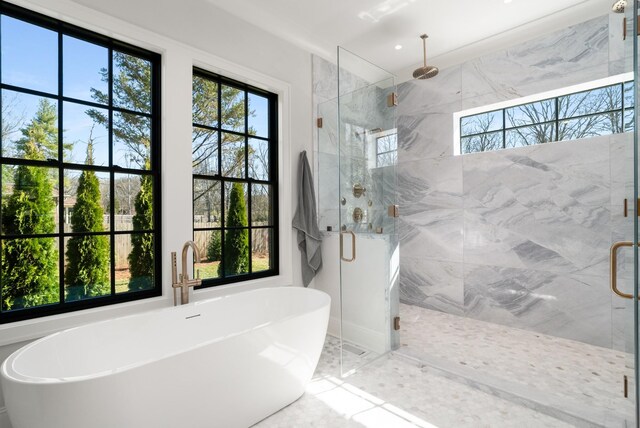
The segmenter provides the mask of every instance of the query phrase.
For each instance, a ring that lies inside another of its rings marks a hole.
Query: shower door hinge
[[[317,119],[317,128],[322,128],[323,126],[323,119],[324,118],[320,117],[318,118]]]
[[[394,92],[393,92],[389,94],[387,98],[387,106],[390,107],[394,107],[398,105],[398,101],[397,94]]]
[[[629,209],[628,205],[628,199],[626,198],[624,199],[623,208],[623,215],[624,217],[628,217],[628,213]],[[639,198],[636,202],[636,214],[639,218],[640,216],[640,200]]]
[[[628,379],[626,375],[623,376],[624,392],[624,397],[627,398],[628,398]]]
[[[400,329],[400,318],[399,316],[395,316],[393,322],[393,327],[395,331],[401,330]]]
[[[400,209],[398,205],[392,205],[388,206],[388,216],[391,217],[396,218],[400,216]]]

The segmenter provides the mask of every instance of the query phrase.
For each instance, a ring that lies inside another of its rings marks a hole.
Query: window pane
[[[109,173],[90,171],[64,170],[65,204],[63,220],[65,232],[101,232],[110,230],[110,182]]]
[[[245,141],[244,137],[233,134],[225,133],[221,133],[222,161],[222,175],[226,177],[245,178]]]
[[[377,145],[377,152],[378,154],[386,152],[393,151],[397,150],[397,134],[393,134],[381,137],[376,139]]]
[[[555,99],[551,100],[546,100],[513,107],[505,110],[506,122],[506,127],[513,127],[543,122],[554,121],[556,116],[555,109]]]
[[[507,130],[505,134],[507,148],[513,148],[545,143],[555,141],[554,137],[555,131],[555,123],[547,123]]]
[[[223,256],[223,268],[225,277],[235,276],[249,273],[249,248],[248,243],[249,229],[234,229],[226,230],[222,252]]]
[[[634,83],[635,82],[631,81],[629,82],[625,82],[624,85],[624,104],[625,108],[629,108],[634,106]]]
[[[192,134],[192,157],[193,161],[192,166],[194,174],[202,174],[213,175],[218,174],[218,132],[205,129],[194,126]]]
[[[225,225],[226,231],[224,237],[224,244],[222,249],[223,259],[224,276],[233,276],[249,272],[249,249],[248,236],[249,230],[245,227],[248,225],[247,212],[247,184],[237,183],[225,183]]]
[[[3,15],[1,19],[0,43],[2,75],[2,83],[54,94],[58,94],[58,36],[56,32]]]
[[[272,185],[252,184],[251,187],[252,191],[251,196],[251,206],[252,214],[251,218],[253,226],[260,226],[273,225],[272,210]]]
[[[634,128],[634,109],[626,109],[624,113],[624,132],[632,132]]]
[[[219,181],[213,180],[201,180],[195,179],[193,185],[193,200],[194,222],[194,227],[198,228],[221,227],[221,185]]]
[[[265,228],[263,229],[252,229],[252,272],[258,272],[272,269],[273,265],[271,258],[272,233],[272,229]]]
[[[114,124],[113,131],[114,135],[113,164],[124,168],[139,169],[150,169],[151,135],[151,122],[150,118],[144,116],[126,113],[114,112],[113,116]]]
[[[63,39],[63,92],[65,96],[108,105],[108,63],[109,53],[107,48],[65,35]]]
[[[397,161],[397,151],[390,151],[392,152],[383,153],[377,156],[377,167],[385,167],[395,165]]]
[[[57,238],[30,238],[28,239],[9,239],[1,241],[1,255],[2,263],[0,300],[2,311],[7,311],[59,303],[59,266],[58,243]]]
[[[194,263],[194,272],[196,276],[198,271],[202,280],[220,277],[219,267],[221,259],[221,231],[216,230],[214,231],[200,231],[194,232],[194,240],[199,249],[200,249],[202,258],[200,263]]]
[[[268,99],[264,97],[252,93],[248,93],[248,107],[249,109],[248,120],[249,127],[248,134],[266,138],[269,138],[269,122]]]
[[[622,90],[621,85],[615,85],[560,97],[558,99],[559,118],[561,119],[618,109],[622,108]]]
[[[65,161],[73,163],[106,166],[109,161],[108,110],[104,109],[92,108],[79,104],[63,102],[63,134],[65,149]],[[88,149],[91,144],[91,150]]]
[[[193,123],[213,127],[218,127],[218,83],[199,76],[193,76],[193,98],[192,107]]]
[[[224,185],[225,228],[234,227],[248,227],[248,215],[247,210],[248,204],[247,197],[248,199],[247,184],[245,183],[234,183],[226,182]]]
[[[114,201],[115,207],[115,230],[119,231],[132,230],[149,230],[153,229],[153,197],[154,193],[152,176],[146,175],[122,174],[115,174],[115,183],[114,181],[115,193]]]
[[[255,139],[249,139],[249,157],[248,161],[249,165],[249,177],[258,180],[268,181],[270,179],[269,174],[269,165],[270,159],[269,146],[269,142],[267,141]]]
[[[497,130],[503,128],[503,123],[502,110],[496,111],[461,118],[461,134],[462,136],[488,132]]]
[[[572,140],[609,134],[622,132],[622,116],[621,112],[615,112],[589,116],[576,119],[566,120],[559,122],[558,137],[558,141]]]
[[[58,159],[58,108],[56,100],[7,90],[2,90],[2,156],[35,160]]]
[[[495,133],[490,133],[478,135],[471,137],[467,137],[461,138],[462,153],[482,152],[487,151],[497,150],[502,148],[503,140],[503,136],[502,132],[493,132]]]
[[[222,103],[221,107],[222,115],[222,129],[240,132],[245,132],[245,92],[242,90],[223,85],[221,90],[222,94]]]
[[[3,165],[2,172],[2,199],[3,203],[2,216],[2,234],[7,235],[24,235],[57,233],[58,229],[58,218],[57,211],[59,195],[58,181],[58,169],[30,166]]]
[[[146,60],[120,52],[113,51],[113,76],[114,80],[113,85],[113,102],[114,106],[145,113],[151,113],[151,63]]]
[[[111,285],[110,237],[106,235],[89,235],[87,236],[76,236],[69,238],[65,238],[65,266],[64,271],[65,301],[73,301],[109,295],[111,291]]]
[[[115,236],[115,271],[116,293],[132,292],[150,289],[154,288],[154,256],[155,248],[153,234],[148,233],[146,234],[124,234]]]

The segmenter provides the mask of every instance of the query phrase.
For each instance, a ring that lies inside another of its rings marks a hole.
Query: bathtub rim
[[[331,302],[331,298],[326,292],[312,288],[308,288],[293,286],[284,286],[282,287],[268,287],[227,294],[189,303],[185,305],[173,306],[149,310],[134,314],[125,315],[109,319],[96,321],[65,329],[48,335],[34,341],[20,348],[12,353],[5,359],[0,367],[0,378],[12,382],[28,385],[44,385],[69,384],[102,378],[123,373],[148,364],[167,359],[222,341],[271,326],[284,323],[296,317],[313,314],[329,309]],[[281,290],[284,289],[310,290],[324,300],[318,307],[308,312],[287,315],[274,321],[259,324],[250,328],[235,331],[231,334],[214,338],[174,352],[164,354],[156,358],[145,359],[113,369],[100,371],[85,375],[51,378],[46,378],[30,376],[19,373],[10,366],[20,355],[46,340],[50,340],[63,333],[106,323],[117,320],[130,319],[178,309],[185,311],[189,308],[193,308],[203,304],[224,299],[235,295],[259,293],[271,290]]]

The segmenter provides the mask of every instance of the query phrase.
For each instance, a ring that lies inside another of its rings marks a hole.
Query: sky
[[[8,84],[58,95],[58,56],[57,33],[4,15],[0,18],[1,62],[2,82]],[[69,97],[87,101],[95,101],[91,96],[91,87],[106,92],[108,87],[101,77],[100,70],[108,67],[108,49],[68,36],[63,36],[63,95]],[[94,152],[94,165],[108,165],[108,130],[103,126],[95,123],[85,112],[92,107],[64,101],[63,108],[64,143],[74,143],[72,152],[65,161],[85,163],[87,141],[93,126]],[[3,102],[13,105],[12,112],[14,119],[30,120],[37,110],[40,98],[33,95],[4,90],[2,94]],[[256,136],[268,137],[268,100],[258,95],[249,93],[249,110],[256,112],[249,119],[249,126],[256,130]],[[114,162],[122,166],[127,166],[125,146],[115,141]],[[22,136],[16,131],[9,139],[9,144]],[[57,104],[56,99],[50,99],[53,103]],[[192,141],[184,142],[190,146]],[[7,142],[3,142],[4,150]]]

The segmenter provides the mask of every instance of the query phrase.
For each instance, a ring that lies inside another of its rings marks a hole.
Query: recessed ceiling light
[[[396,45],[395,46],[395,50],[399,50],[402,49],[402,45],[398,45],[400,44]]]

